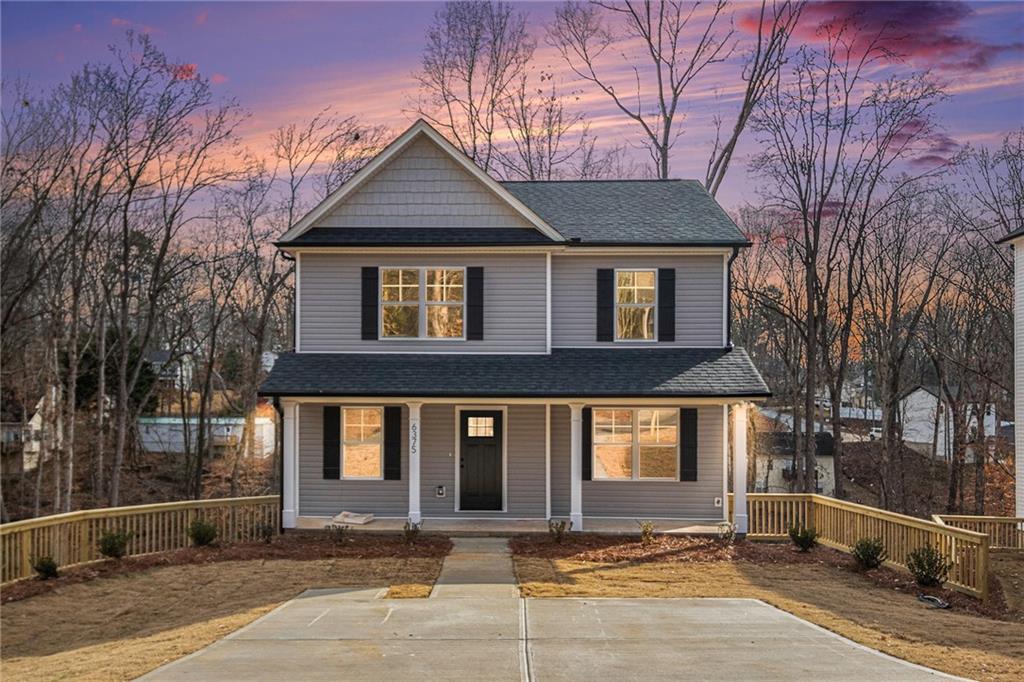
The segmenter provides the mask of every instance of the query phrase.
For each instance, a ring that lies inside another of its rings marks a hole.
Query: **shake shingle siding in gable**
[[[503,228],[533,228],[509,204],[497,197],[429,140],[422,138],[413,143],[319,222],[320,227],[344,227],[367,228],[377,227],[410,228],[434,227],[451,228],[457,227],[474,228],[498,227]]]
[[[649,256],[556,256],[552,258],[552,346],[557,347],[608,347],[609,343],[597,341],[595,332],[596,320],[596,270],[600,268],[675,268],[676,318],[676,333],[674,342],[628,343],[631,348],[639,345],[693,347],[723,347],[723,333],[724,257],[717,255]]]

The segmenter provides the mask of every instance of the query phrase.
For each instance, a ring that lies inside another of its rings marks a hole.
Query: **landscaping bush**
[[[813,548],[817,543],[816,539],[817,535],[814,528],[807,528],[800,526],[794,526],[789,529],[789,536],[796,547],[802,552],[806,552]]]
[[[925,586],[940,586],[945,582],[951,565],[937,548],[928,545],[909,552],[907,559],[907,567],[915,579],[918,585]]]
[[[351,526],[333,523],[327,526],[328,534],[335,543],[342,544],[346,539]]]
[[[46,580],[58,577],[58,566],[55,560],[49,556],[45,556],[33,560],[32,567],[36,572],[40,580]]]
[[[736,534],[735,525],[729,522],[723,522],[718,524],[717,528],[718,538],[728,544],[732,544],[736,538]]]
[[[560,544],[564,541],[565,533],[571,528],[571,524],[565,520],[556,521],[552,520],[548,520],[548,526],[549,536],[556,544]]]
[[[116,559],[122,558],[127,554],[128,544],[133,534],[129,531],[108,531],[101,534],[98,544],[98,549],[101,554],[106,557]]]
[[[864,569],[872,569],[880,567],[887,557],[887,553],[882,538],[861,538],[854,545],[852,549],[852,554],[858,565]]]
[[[201,518],[196,518],[190,525],[188,529],[188,535],[194,546],[207,546],[213,543],[217,535],[217,527],[211,522]]]
[[[421,528],[421,524],[414,524],[408,521],[404,524],[404,536],[406,544],[413,544],[418,539]]]
[[[651,521],[638,521],[641,533],[641,544],[645,546],[652,544],[654,540],[655,524]]]
[[[267,523],[259,525],[258,532],[258,536],[265,544],[270,544],[277,535],[278,533],[278,529],[275,525]]]

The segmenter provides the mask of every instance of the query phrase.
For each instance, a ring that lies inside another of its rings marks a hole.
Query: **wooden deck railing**
[[[888,555],[887,564],[905,569],[908,556],[915,549],[929,545],[940,550],[951,564],[946,586],[983,599],[987,598],[989,536],[983,533],[925,520],[815,494],[766,494],[752,493],[747,495],[749,524],[748,538],[787,538],[789,528],[796,526],[813,527],[821,544],[848,552],[859,539],[877,537],[883,539]],[[730,518],[734,502],[730,494]]]
[[[61,568],[97,560],[103,558],[98,549],[99,538],[107,531],[127,531],[132,534],[128,544],[128,557],[189,547],[188,528],[195,519],[202,518],[216,524],[218,542],[232,542],[259,539],[265,527],[271,527],[276,534],[280,524],[278,495],[178,502],[77,511],[0,525],[0,583],[33,576],[33,559],[51,556]]]
[[[989,547],[993,549],[1024,549],[1024,517],[1014,517],[969,516],[961,515],[933,515],[933,519],[936,523],[986,534],[989,539]]]

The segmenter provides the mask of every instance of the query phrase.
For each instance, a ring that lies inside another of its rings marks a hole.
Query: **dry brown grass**
[[[515,569],[524,597],[735,597],[759,599],[860,643],[891,655],[953,674],[981,680],[1024,680],[1024,623],[980,617],[959,612],[928,609],[913,596],[881,587],[852,571],[825,564],[759,564],[747,561],[603,563],[515,556]]]
[[[127,680],[208,645],[309,588],[354,586],[391,587],[389,597],[426,597],[441,568],[442,558],[382,558],[368,559],[340,558],[313,560],[228,561],[216,563],[167,566],[64,586],[47,593],[5,604],[0,612],[2,671],[4,680]]]

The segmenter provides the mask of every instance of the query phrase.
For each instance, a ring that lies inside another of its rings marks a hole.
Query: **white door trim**
[[[460,508],[461,498],[460,484],[461,415],[461,411],[493,411],[502,413],[502,506],[502,510],[494,510],[495,513],[508,513],[508,474],[507,470],[508,458],[508,435],[509,429],[508,410],[506,405],[455,405],[455,427],[454,431],[455,439],[454,476],[455,493],[454,512],[463,513]],[[476,513],[484,510],[466,510],[465,513]]]

